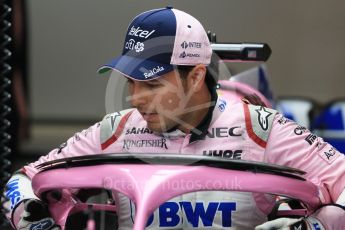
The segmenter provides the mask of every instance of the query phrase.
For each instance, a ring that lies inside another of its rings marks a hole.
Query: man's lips
[[[157,113],[151,113],[141,112],[142,117],[143,115],[144,120],[146,120],[148,122],[154,121],[158,119],[159,118]]]

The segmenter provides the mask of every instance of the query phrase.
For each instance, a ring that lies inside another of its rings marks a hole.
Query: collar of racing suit
[[[211,95],[211,104],[207,113],[203,120],[201,121],[197,127],[191,130],[191,136],[189,142],[190,143],[195,142],[193,141],[201,140],[205,139],[210,123],[211,123],[214,109],[217,102],[218,96],[216,90],[216,88],[214,88],[210,91]]]
[[[189,142],[190,143],[200,140],[204,140],[208,130],[208,129],[212,120],[213,114],[214,109],[217,103],[218,97],[216,87],[210,91],[211,95],[211,104],[206,115],[202,121],[195,128],[190,131],[191,132],[191,136]],[[166,132],[160,135],[171,138],[187,135],[174,127]]]

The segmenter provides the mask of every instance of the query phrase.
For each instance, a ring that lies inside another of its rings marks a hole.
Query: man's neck
[[[214,107],[217,100],[217,94],[215,88],[211,94],[207,88],[207,91],[201,96],[195,95],[198,97],[196,102],[190,109],[194,111],[185,115],[185,121],[189,122],[189,126],[181,125],[177,128],[186,133],[192,133],[192,139],[195,140],[203,137],[207,131],[209,125],[211,121]]]

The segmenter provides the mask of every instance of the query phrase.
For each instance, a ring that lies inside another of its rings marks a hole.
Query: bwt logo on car
[[[153,223],[158,221],[159,227],[175,227],[182,223],[186,220],[193,228],[204,227],[212,227],[216,216],[218,214],[222,217],[216,219],[222,223],[216,223],[225,227],[232,227],[232,217],[231,219],[232,212],[236,211],[236,202],[211,202],[207,203],[201,202],[195,202],[195,207],[193,207],[192,202],[182,201],[180,202],[166,202],[159,207],[158,212],[157,211],[153,214],[149,218],[146,226],[149,227]],[[186,219],[182,220],[181,217],[181,212],[183,212]],[[153,221],[156,219],[157,221]]]

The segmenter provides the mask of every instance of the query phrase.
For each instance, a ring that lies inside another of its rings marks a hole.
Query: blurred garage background
[[[3,14],[6,10],[5,2],[13,9],[10,14],[11,27],[6,31],[14,38],[8,46],[14,56],[9,61],[13,68],[6,76],[12,79],[13,85],[9,88],[13,95],[12,105],[15,114],[12,118],[14,127],[7,131],[16,136],[11,159],[14,165],[13,170],[58,146],[76,132],[88,127],[103,117],[105,113],[110,112],[106,104],[106,93],[109,82],[109,76],[98,75],[96,71],[100,66],[121,53],[126,30],[131,19],[140,12],[169,5],[187,12],[199,19],[206,29],[216,33],[218,42],[260,42],[269,43],[273,53],[265,66],[265,72],[276,100],[284,98],[302,98],[318,106],[318,112],[336,101],[342,101],[345,96],[344,90],[345,82],[345,1],[332,0],[326,1],[321,0],[289,1],[263,0],[258,1],[244,0],[216,0],[160,1],[154,0],[136,1],[102,0],[97,1],[87,0],[15,0],[2,2]],[[235,75],[259,65],[259,63],[231,63],[227,65],[231,74]],[[121,95],[113,101],[121,108]],[[119,89],[124,88],[124,82],[119,81]]]

